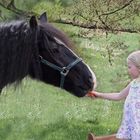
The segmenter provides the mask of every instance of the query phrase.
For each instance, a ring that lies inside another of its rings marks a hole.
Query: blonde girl
[[[90,92],[89,96],[90,94],[94,95],[94,97],[102,99],[105,99],[117,101],[124,99],[125,99],[123,115],[122,122],[120,127],[117,133],[112,135],[106,136],[95,137],[94,134],[90,133],[88,136],[88,140],[140,140],[140,51],[135,51],[129,55],[127,59],[128,71],[129,74],[133,80],[121,91],[118,93],[103,93],[94,91]]]

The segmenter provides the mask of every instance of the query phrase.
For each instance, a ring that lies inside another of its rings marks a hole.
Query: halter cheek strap
[[[40,60],[40,62],[41,62],[46,65],[54,69],[59,71],[61,75],[60,83],[60,87],[63,88],[64,84],[65,78],[68,74],[71,68],[72,68],[77,64],[83,60],[80,58],[78,58],[74,61],[65,67],[62,67],[62,68],[46,60],[41,56],[39,56]]]

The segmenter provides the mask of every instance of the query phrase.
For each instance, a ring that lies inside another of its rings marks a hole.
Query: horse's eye
[[[55,53],[59,53],[60,52],[60,48],[58,44],[54,43],[52,43],[52,51]]]

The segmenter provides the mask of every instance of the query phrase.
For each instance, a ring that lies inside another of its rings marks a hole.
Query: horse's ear
[[[39,18],[39,21],[43,23],[47,22],[47,16],[46,12],[45,12],[41,14]]]
[[[37,20],[35,16],[32,16],[30,19],[29,24],[30,22],[30,27],[32,28],[36,28],[38,25]]]

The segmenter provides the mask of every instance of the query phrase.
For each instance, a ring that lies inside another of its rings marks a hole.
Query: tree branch
[[[101,26],[99,26],[97,27],[96,24],[85,24],[77,22],[74,22],[70,20],[66,20],[60,19],[58,20],[52,21],[56,23],[67,24],[79,27],[89,29],[96,29],[99,28],[97,29],[104,30],[105,28]],[[118,28],[112,30],[114,31],[120,32],[118,31],[122,32],[137,33],[139,33],[140,31],[138,30],[124,29],[126,28],[121,29]],[[113,31],[111,30],[113,29],[107,28],[106,29],[108,31]]]
[[[106,13],[100,14],[99,16],[99,12],[96,10],[95,9],[96,14],[98,17],[98,18],[104,26],[106,30],[112,30],[113,32],[113,30],[110,26],[109,28],[109,24],[108,26],[106,22],[108,17],[108,16],[122,10],[128,6],[134,1],[132,0],[131,0],[125,4],[121,7],[113,11]],[[102,18],[102,16],[106,16],[104,21]],[[109,6],[108,5],[108,7],[109,7]]]
[[[18,9],[15,5],[15,1],[13,0],[11,0],[8,5],[4,5],[1,1],[0,4],[0,6],[10,11],[11,11],[16,14],[22,16],[29,17],[34,14],[35,15],[37,14],[29,11],[24,11],[20,9]]]
[[[113,14],[125,8],[131,4],[134,0],[130,0],[130,1],[121,7],[113,11],[106,13],[104,13],[98,16],[104,16]]]
[[[96,27],[96,23],[91,25],[92,24],[88,25],[90,24],[85,24],[77,22],[72,21],[70,20],[66,20],[61,19],[53,21],[56,23],[69,24],[75,26],[77,26],[83,28],[92,29],[96,29],[97,25]]]

